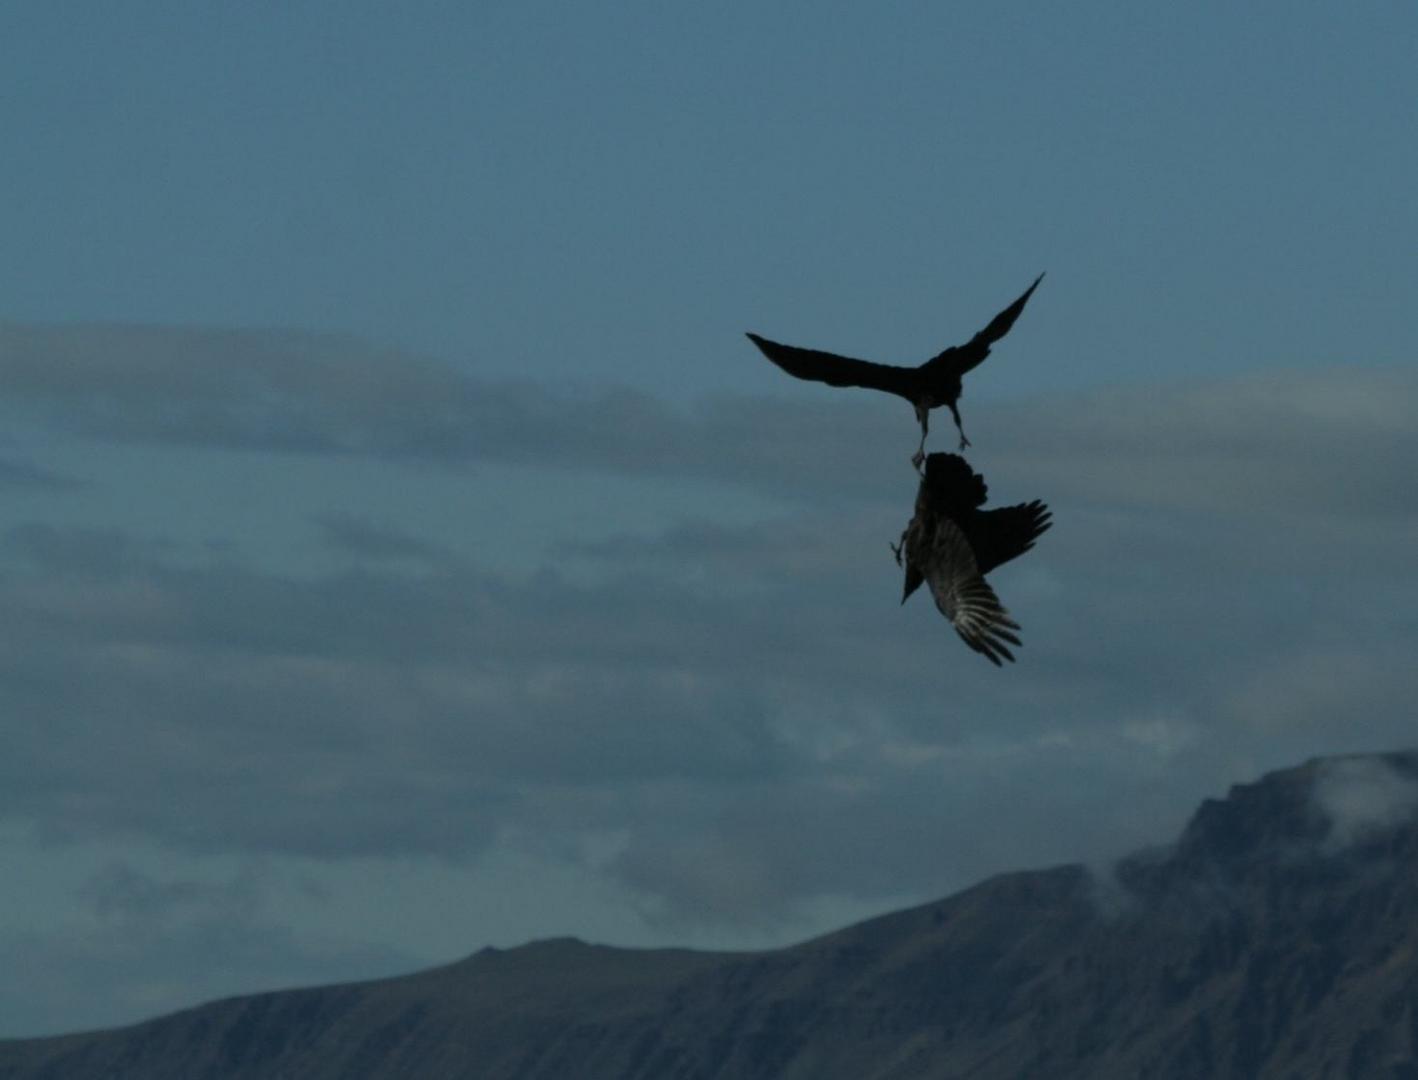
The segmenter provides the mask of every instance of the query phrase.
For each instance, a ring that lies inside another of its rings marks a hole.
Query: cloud
[[[1229,549],[1247,550],[1250,520],[1158,555],[1154,518],[1078,510],[1025,559],[1000,571],[998,585],[1026,626],[1021,664],[1002,675],[960,649],[930,604],[898,607],[899,576],[885,543],[894,533],[863,513],[800,513],[732,530],[705,520],[601,543],[563,542],[553,564],[530,576],[492,574],[461,558],[392,565],[383,559],[311,576],[282,575],[106,531],[20,525],[4,538],[13,563],[0,588],[13,633],[0,643],[0,699],[18,728],[2,772],[12,815],[56,837],[135,836],[189,851],[300,854],[330,859],[415,853],[468,861],[511,836],[576,852],[587,835],[620,837],[603,871],[643,895],[646,914],[662,926],[788,924],[819,897],[931,895],[993,870],[1095,852],[1101,857],[1166,834],[1166,824],[1190,809],[1199,773],[1233,780],[1247,755],[1281,765],[1332,740],[1333,718],[1275,729],[1293,679],[1266,667],[1335,632],[1365,637],[1366,598],[1392,588],[1380,561],[1338,595],[1325,587],[1301,598],[1306,619],[1296,620],[1290,570],[1263,578],[1226,560]],[[1399,717],[1407,686],[1370,678],[1365,715]],[[1330,553],[1296,542],[1292,565],[1324,573]],[[1353,724],[1355,740],[1399,730],[1369,721]],[[1244,596],[1219,622],[1214,597]]]
[[[1314,782],[1313,799],[1330,826],[1325,846],[1331,850],[1343,849],[1374,834],[1411,820],[1418,812],[1418,775],[1411,770],[1400,769],[1394,760],[1377,757],[1347,757],[1321,762]]]
[[[804,476],[832,472],[849,483],[861,466],[854,450],[864,437],[881,441],[884,431],[858,409],[840,415],[834,427],[806,404],[723,398],[679,410],[629,389],[578,387],[551,389],[526,381],[485,379],[421,358],[338,337],[279,331],[233,331],[121,326],[52,327],[0,323],[0,379],[8,388],[3,406],[20,416],[96,440],[311,454],[372,456],[404,462],[458,466],[481,462],[714,478],[781,490],[799,487]],[[808,424],[844,443],[812,449],[800,437]]]
[[[1292,648],[1251,657],[1251,670],[1233,685],[1224,708],[1239,723],[1247,724],[1269,733],[1323,731],[1331,726],[1336,715],[1361,714],[1370,717],[1368,735],[1378,725],[1401,727],[1412,722],[1404,710],[1388,711],[1391,703],[1402,696],[1418,693],[1418,676],[1405,661],[1409,637],[1384,641],[1384,636],[1354,625],[1358,613],[1349,613],[1349,628],[1315,626],[1310,647]],[[1364,649],[1356,648],[1356,639],[1364,641]],[[1362,750],[1362,745],[1344,749]]]
[[[437,545],[426,542],[406,532],[377,523],[356,515],[341,513],[321,514],[317,519],[323,543],[333,550],[358,558],[379,562],[409,562],[424,563],[449,558],[447,550]]]
[[[83,909],[59,930],[29,934],[12,927],[0,934],[0,961],[8,972],[25,972],[25,978],[0,985],[0,1008],[6,1032],[51,1033],[123,1023],[259,987],[269,988],[368,977],[417,966],[408,955],[332,935],[297,937],[279,923],[273,910],[279,900],[270,885],[248,871],[223,878],[158,876],[116,859],[80,885]]]
[[[10,457],[0,457],[0,490],[23,491],[69,491],[83,486],[81,481],[38,466],[26,459]]]
[[[411,412],[463,399],[467,387],[452,371],[417,360],[321,335],[106,325],[67,327],[0,324],[0,367],[14,394],[8,399],[63,428],[100,439],[307,452],[418,452]],[[438,418],[425,413],[427,437],[437,442]]]
[[[98,440],[358,456],[449,466],[492,463],[712,480],[784,495],[854,502],[909,499],[910,411],[885,395],[803,393],[771,399],[724,396],[671,405],[626,388],[586,386],[551,388],[528,381],[493,380],[426,359],[340,337],[280,331],[236,331],[118,326],[55,327],[0,323],[0,375],[10,412]],[[1042,402],[976,405],[977,430],[1009,432],[1008,439],[979,439],[978,464],[1012,489],[1101,506],[1270,516],[1278,534],[1294,517],[1325,517],[1347,524],[1378,517],[1415,525],[1418,482],[1408,464],[1418,456],[1418,376],[1406,369],[1347,368],[1108,389]]]
[[[888,549],[911,514],[910,418],[885,399],[713,400],[674,407],[622,391],[554,392],[410,362],[406,381],[390,380],[407,358],[325,338],[276,350],[273,336],[141,331],[121,371],[94,360],[111,332],[97,330],[69,364],[10,370],[25,388],[8,404],[58,431],[163,448],[227,446],[258,493],[273,450],[320,455],[351,474],[358,512],[248,503],[316,537],[317,558],[296,570],[164,536],[34,517],[0,533],[0,708],[13,719],[0,768],[6,819],[56,842],[146,843],[187,857],[306,858],[337,866],[406,856],[463,867],[533,853],[634,898],[654,940],[697,933],[706,944],[819,931],[825,903],[893,905],[945,893],[995,871],[1082,857],[1099,861],[1175,834],[1203,792],[1314,755],[1410,743],[1418,596],[1409,572],[1414,541],[1412,379],[1404,373],[1325,372],[976,407],[979,454],[995,505],[1046,498],[1057,523],[1030,555],[997,571],[994,584],[1024,627],[1019,665],[999,673],[962,648],[928,601],[899,605],[901,577]],[[443,467],[521,462],[511,496],[469,514],[470,544],[446,525],[435,543],[416,514],[398,518],[364,482],[369,458]],[[568,468],[660,476],[685,497],[656,524],[589,536],[539,481]],[[192,926],[243,894],[110,875],[86,894],[127,918],[152,907],[195,949]],[[481,562],[480,514],[516,515],[519,497],[536,504],[538,546],[514,573]],[[715,512],[725,484],[755,489],[770,509],[746,521]],[[1335,820],[1374,820],[1362,807]],[[178,354],[200,360],[178,376]]]
[[[1038,412],[989,478],[996,503],[1047,495],[1060,523],[1027,559],[1000,572],[998,586],[1025,626],[1024,664],[1006,682],[954,663],[947,679],[934,674],[953,643],[928,603],[896,610],[900,578],[886,548],[908,516],[910,500],[823,504],[810,512],[788,502],[779,518],[732,529],[704,516],[662,530],[587,543],[568,533],[551,545],[552,563],[532,578],[501,578],[454,559],[407,531],[344,514],[318,520],[324,543],[360,558],[361,566],[311,579],[259,572],[236,561],[183,562],[171,546],[102,529],[17,526],[4,541],[30,573],[9,583],[8,608],[27,638],[74,650],[64,660],[17,645],[15,667],[52,668],[53,698],[69,717],[120,712],[181,728],[183,712],[219,718],[231,747],[204,730],[191,747],[192,765],[174,758],[169,785],[222,786],[211,762],[256,766],[248,827],[230,826],[232,837],[250,836],[293,773],[350,755],[355,762],[298,816],[313,828],[287,830],[287,843],[339,849],[357,834],[373,849],[403,834],[445,844],[392,806],[444,790],[451,801],[428,819],[502,814],[507,798],[477,785],[490,776],[570,780],[576,776],[776,774],[805,765],[782,740],[786,728],[848,729],[883,715],[912,735],[939,727],[938,700],[975,701],[980,714],[1013,715],[1025,740],[1058,723],[1057,709],[1085,728],[1117,716],[1135,745],[1176,745],[1155,717],[1236,714],[1251,728],[1270,728],[1293,678],[1264,673],[1305,648],[1332,656],[1331,638],[1372,638],[1372,613],[1393,609],[1391,572],[1407,564],[1410,526],[1400,515],[1379,515],[1352,538],[1353,556],[1335,563],[1330,553],[1353,525],[1289,513],[1283,544],[1271,514],[1221,515],[1215,505],[1148,489],[1145,458],[1132,496],[1092,487],[1085,462],[1061,474],[1057,494],[1019,462],[1062,456],[1047,437],[1048,414]],[[363,757],[417,761],[387,747],[411,723],[440,746],[420,780],[375,779]],[[1107,415],[1134,424],[1133,411],[1112,406],[1090,413],[1081,451],[1125,461],[1124,444],[1102,440]],[[338,811],[361,806],[370,820],[338,841]],[[450,773],[453,760],[475,780],[461,787]],[[157,828],[157,807],[139,813],[142,828]],[[85,685],[63,674],[67,663],[89,674]]]
[[[259,891],[254,877],[248,874],[217,882],[206,880],[157,880],[123,861],[113,861],[84,883],[80,894],[100,919],[121,924],[129,928],[139,928],[179,921],[203,924],[232,924],[251,920],[259,905]]]
[[[201,850],[274,850],[335,855],[359,852],[432,851],[459,858],[476,852],[535,787],[607,786],[669,777],[732,779],[781,771],[786,763],[750,692],[715,676],[741,653],[713,657],[724,616],[704,597],[673,596],[662,585],[573,587],[545,578],[514,585],[463,567],[417,576],[361,570],[306,581],[215,563],[193,568],[144,561],[122,536],[33,526],[12,531],[9,546],[32,558],[30,573],[12,576],[3,589],[16,633],[0,642],[1,697],[23,720],[4,766],[11,810],[57,834],[134,833]]]
[[[0,696],[9,715],[24,718],[3,772],[14,814],[56,836],[132,835],[195,851],[280,852],[329,858],[416,852],[472,860],[505,835],[574,838],[589,832],[622,838],[605,871],[645,895],[646,911],[665,924],[786,920],[822,894],[888,895],[944,889],[979,873],[1092,846],[1105,853],[1148,839],[1189,808],[1202,774],[1223,780],[1335,747],[1335,717],[1363,707],[1346,740],[1400,740],[1414,627],[1398,599],[1411,545],[1402,516],[1374,515],[1340,561],[1334,547],[1354,526],[1290,510],[1283,544],[1271,514],[1222,514],[1210,505],[1102,499],[1081,480],[1057,496],[1007,459],[988,476],[997,503],[1048,495],[1059,523],[1028,557],[998,571],[996,585],[1025,627],[1021,664],[1003,674],[971,661],[928,602],[898,607],[900,576],[887,547],[909,515],[909,502],[783,503],[779,516],[733,528],[701,515],[659,529],[586,542],[571,528],[552,537],[546,563],[532,575],[493,573],[402,528],[348,515],[316,519],[323,543],[356,559],[312,575],[285,574],[113,530],[25,523],[2,537],[10,567],[0,585],[12,633],[0,641]],[[1012,835],[982,843],[973,826],[983,806]],[[1073,844],[1031,825],[1038,814],[1071,823]],[[1295,692],[1307,670],[1335,693]],[[1120,789],[1139,800],[1123,820],[1112,814]],[[920,857],[928,835],[946,852],[938,863]],[[1036,805],[1018,801],[1020,784],[1040,793]]]

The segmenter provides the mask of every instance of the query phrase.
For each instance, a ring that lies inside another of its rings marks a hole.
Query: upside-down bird
[[[961,451],[971,444],[965,435],[957,404],[962,392],[962,377],[982,362],[990,353],[990,346],[1006,336],[1044,275],[1040,275],[1028,289],[965,344],[948,348],[918,367],[902,367],[849,358],[826,352],[780,344],[750,332],[746,336],[775,364],[794,377],[835,386],[872,388],[895,394],[911,401],[921,428],[921,443],[911,461],[919,468],[923,459],[930,410],[943,405],[949,407],[960,435]]]
[[[981,509],[987,498],[987,484],[962,457],[954,454],[932,453],[926,460],[913,516],[898,545],[892,545],[899,566],[904,561],[905,579],[902,603],[924,582],[928,583],[937,606],[968,646],[1001,667],[1001,658],[1015,660],[1008,645],[1020,646],[1019,629],[983,575],[1032,548],[1038,537],[1051,526],[1051,513],[1041,501],[985,511]]]

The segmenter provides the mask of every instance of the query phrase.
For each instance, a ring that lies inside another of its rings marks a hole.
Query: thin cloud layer
[[[368,976],[371,971],[393,972],[415,967],[408,955],[331,935],[319,940],[296,938],[274,915],[275,901],[261,881],[249,874],[217,879],[157,877],[118,859],[85,880],[78,889],[79,908],[61,932],[0,936],[0,962],[8,972],[25,972],[24,979],[0,983],[0,1011],[7,1031],[51,1031],[56,1026],[108,1026],[260,986],[283,986],[302,982],[316,969],[331,981]]]
[[[779,489],[801,483],[803,475],[836,468],[843,476],[855,455],[845,448],[814,459],[795,431],[812,412],[803,405],[724,399],[685,412],[630,390],[574,388],[556,393],[529,381],[486,380],[434,362],[336,337],[286,332],[187,330],[157,327],[46,327],[0,324],[0,379],[7,387],[5,406],[31,419],[95,440],[316,454],[356,455],[452,466],[483,462],[725,479]],[[872,429],[859,415],[831,431],[852,448]]]
[[[909,412],[895,401],[802,394],[781,399],[711,398],[684,408],[625,389],[550,390],[531,381],[488,380],[429,360],[332,336],[279,332],[97,326],[69,328],[0,324],[0,379],[7,387],[5,406],[69,431],[99,440],[364,456],[458,466],[481,462],[714,479],[769,491],[870,499],[903,486],[901,461],[909,454]],[[1102,503],[1232,512],[1413,517],[1418,484],[1407,464],[1418,457],[1418,377],[1407,370],[1344,368],[1107,390],[1041,405],[978,406],[980,431],[1008,432],[1008,438],[980,436],[980,467],[1051,493]]]
[[[1328,845],[1334,849],[1341,849],[1384,830],[1411,820],[1418,811],[1418,776],[1400,770],[1384,759],[1359,757],[1324,761],[1314,783],[1313,798],[1329,825]]]
[[[333,550],[359,559],[381,562],[413,562],[418,563],[441,562],[449,556],[446,549],[419,539],[388,525],[375,523],[348,513],[331,513],[318,516],[317,522],[323,543]]]
[[[1142,842],[1191,791],[1198,772],[1231,780],[1245,757],[1281,762],[1332,747],[1336,697],[1318,718],[1299,711],[1287,658],[1303,665],[1335,638],[1369,642],[1380,630],[1369,621],[1407,547],[1402,529],[1374,547],[1388,556],[1344,571],[1344,591],[1335,591],[1327,537],[1294,533],[1283,570],[1266,576],[1227,554],[1263,543],[1267,523],[1247,519],[1159,550],[1153,511],[1095,514],[1079,509],[1008,575],[1027,648],[1008,679],[963,655],[926,606],[898,608],[899,576],[881,533],[862,515],[800,515],[737,530],[691,523],[661,534],[566,549],[601,571],[585,581],[550,569],[527,578],[495,576],[457,559],[292,578],[220,560],[195,565],[167,547],[109,532],[23,525],[7,534],[10,569],[0,590],[13,630],[0,653],[6,713],[24,719],[2,768],[12,815],[57,837],[136,836],[189,851],[380,857],[419,852],[453,860],[473,859],[499,836],[619,836],[606,871],[646,896],[646,910],[665,923],[781,921],[819,895],[889,896],[948,887],[983,871]],[[1389,736],[1414,688],[1406,665],[1381,661],[1363,677],[1362,713],[1345,719],[1345,747]],[[1122,820],[1113,813],[1121,791],[1140,805]],[[1411,627],[1388,645],[1396,658],[1414,639]],[[1060,851],[1060,821],[1072,822],[1072,844]]]
[[[82,486],[81,482],[71,477],[40,467],[28,459],[9,456],[0,456],[0,490],[15,491],[69,491]]]
[[[1036,402],[1001,410],[995,426],[1012,434],[1004,455],[1010,465],[1027,461],[1031,480],[1052,491],[1072,493],[1102,503],[1234,513],[1412,518],[1418,513],[1418,482],[1406,465],[1418,449],[1418,433],[1411,419],[1418,397],[1418,375],[1399,369],[1336,368],[1101,391],[1073,400],[1063,399],[1045,413]]]

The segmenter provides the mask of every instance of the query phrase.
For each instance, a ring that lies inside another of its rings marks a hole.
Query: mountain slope
[[[1126,859],[1107,883],[1078,867],[1005,875],[945,900],[869,921],[790,948],[754,954],[614,949],[564,939],[478,953],[456,964],[396,979],[225,1000],[117,1031],[0,1043],[0,1080],[326,1078],[729,1078],[1100,1077],[1418,1078],[1418,754],[1321,760],[1273,774],[1202,806],[1174,847]]]

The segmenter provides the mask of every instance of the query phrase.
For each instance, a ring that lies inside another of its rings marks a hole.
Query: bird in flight
[[[1009,645],[1020,646],[1019,629],[983,575],[1032,548],[1038,537],[1051,526],[1051,512],[1041,500],[987,511],[980,509],[987,500],[987,484],[962,457],[954,454],[933,453],[926,459],[913,516],[898,545],[892,545],[898,565],[904,565],[905,577],[902,604],[923,582],[928,584],[938,608],[965,643],[1000,667],[1002,658],[1014,661]]]
[[[912,403],[921,429],[921,443],[911,461],[919,469],[925,457],[924,446],[928,431],[929,411],[941,405],[949,407],[960,435],[961,451],[971,444],[965,435],[957,404],[962,392],[962,377],[989,356],[991,346],[1007,334],[1044,275],[1040,274],[1029,288],[964,345],[952,346],[917,367],[903,367],[849,358],[826,352],[781,344],[750,332],[746,336],[776,365],[797,378],[845,387],[854,386],[880,390],[903,397]]]

